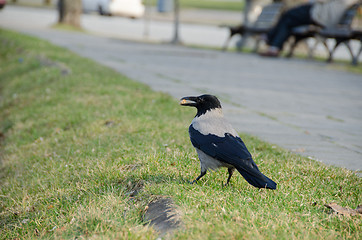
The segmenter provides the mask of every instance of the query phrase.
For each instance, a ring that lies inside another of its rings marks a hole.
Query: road
[[[358,171],[362,170],[362,79],[361,75],[335,70],[325,63],[293,59],[265,59],[256,55],[246,54],[225,53],[217,51],[189,48],[165,44],[153,44],[140,41],[128,41],[137,29],[141,29],[142,22],[118,18],[102,18],[92,15],[84,16],[82,20],[85,27],[98,35],[55,30],[48,27],[56,20],[56,14],[50,10],[37,10],[15,7],[10,7],[0,14],[0,26],[12,29],[48,40],[54,44],[64,47],[80,55],[93,59],[101,64],[108,66],[133,79],[147,84],[156,90],[166,92],[177,98],[194,94],[211,93],[220,97],[225,109],[225,115],[238,131],[249,133],[269,142],[279,145],[292,151],[326,163]],[[197,39],[204,35],[205,40],[212,38],[223,40],[223,36],[210,26],[192,24],[182,26],[191,42],[193,37]],[[111,27],[130,28],[128,37],[107,31]],[[169,38],[164,32],[155,35],[158,41],[162,37]],[[163,29],[167,22],[152,23]],[[138,28],[131,24],[138,24]]]

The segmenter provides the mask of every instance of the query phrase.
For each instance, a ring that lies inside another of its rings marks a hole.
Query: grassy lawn
[[[180,7],[183,8],[197,8],[204,9],[221,10],[240,11],[243,9],[244,5],[244,1],[242,0],[188,0],[179,0]],[[29,2],[23,1],[22,0],[20,4],[28,6],[40,6],[40,5],[44,6],[44,2],[43,0],[39,0],[37,1]],[[149,4],[153,6],[157,6],[158,0],[143,0],[143,4],[147,5]]]
[[[195,113],[195,109],[179,107],[178,101],[165,94],[151,91],[148,87],[130,80],[114,71],[41,40],[6,31],[0,30],[0,129],[1,135],[0,196],[0,239],[155,239],[158,235],[153,229],[145,226],[142,219],[146,205],[157,196],[169,196],[174,200],[183,221],[183,227],[174,234],[175,239],[361,239],[362,218],[331,215],[323,205],[332,202],[353,208],[362,203],[362,180],[349,171],[329,166],[299,156],[248,135],[241,135],[262,172],[278,183],[278,189],[274,191],[253,188],[236,172],[229,187],[221,187],[227,176],[227,170],[207,174],[197,185],[187,183],[199,174],[199,162],[188,138],[188,127]],[[141,189],[138,195],[131,194],[136,189]]]
[[[195,8],[204,9],[221,10],[240,11],[242,10],[244,5],[244,1],[240,0],[239,1],[235,0],[196,0],[198,1],[192,0],[179,0],[180,7],[183,8]],[[158,1],[159,0],[149,0],[151,4],[156,6]],[[143,2],[147,4],[147,0]]]

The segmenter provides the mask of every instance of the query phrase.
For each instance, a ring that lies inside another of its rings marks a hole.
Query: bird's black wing
[[[189,129],[190,138],[193,146],[199,149],[208,155],[214,158],[231,165],[235,167],[250,184],[256,187],[262,188],[267,187],[267,188],[276,189],[276,183],[271,180],[261,173],[252,158],[251,154],[247,149],[244,143],[240,137],[236,137],[226,132],[223,138],[212,134],[204,135],[195,129],[191,125]]]

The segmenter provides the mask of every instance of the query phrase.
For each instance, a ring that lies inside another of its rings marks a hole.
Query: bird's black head
[[[216,96],[206,94],[199,96],[195,97],[195,96],[184,97],[180,99],[180,104],[184,106],[189,106],[196,107],[198,111],[196,116],[199,116],[205,113],[210,110],[215,109],[221,109],[221,105],[220,102]]]

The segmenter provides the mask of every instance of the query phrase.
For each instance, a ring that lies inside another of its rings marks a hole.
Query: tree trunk
[[[58,23],[63,23],[64,21],[65,4],[65,1],[63,0],[58,0],[57,4],[58,12]]]
[[[81,14],[82,10],[82,4],[81,0],[58,0],[58,9],[59,17],[58,22],[64,24],[70,25],[75,27],[77,28],[81,28],[80,19]]]

